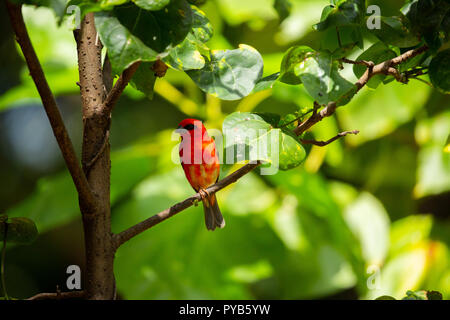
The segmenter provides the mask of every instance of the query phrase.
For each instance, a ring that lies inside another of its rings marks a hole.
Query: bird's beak
[[[181,135],[183,135],[181,134],[187,130],[185,129],[180,126],[174,131],[177,133]]]

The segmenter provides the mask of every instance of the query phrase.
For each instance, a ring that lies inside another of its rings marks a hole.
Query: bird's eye
[[[195,126],[192,124],[186,124],[188,125],[184,126],[185,129],[189,131],[194,129]]]

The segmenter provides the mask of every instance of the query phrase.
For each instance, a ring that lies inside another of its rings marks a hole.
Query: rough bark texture
[[[112,299],[114,295],[114,278],[113,269],[114,253],[112,243],[110,216],[110,151],[109,138],[110,114],[104,111],[103,100],[105,95],[102,75],[101,54],[101,44],[97,38],[93,13],[88,13],[82,23],[81,29],[77,35],[79,71],[82,105],[83,123],[83,134],[82,157],[83,170],[87,178],[89,184],[97,199],[98,207],[95,213],[82,212],[85,237],[86,262],[86,269],[84,274],[86,299]]]

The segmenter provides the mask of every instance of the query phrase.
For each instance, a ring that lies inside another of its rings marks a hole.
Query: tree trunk
[[[114,251],[112,244],[110,200],[110,148],[109,141],[110,113],[106,112],[103,103],[105,93],[102,76],[101,59],[101,52],[102,46],[96,32],[93,13],[88,13],[81,24],[81,30],[76,34],[78,54],[79,72],[82,104],[83,128],[82,160],[83,168],[89,184],[97,200],[98,205],[95,212],[89,212],[80,205],[83,219],[86,259],[86,269],[84,275],[84,286],[87,299],[113,299],[115,288],[113,269]]]

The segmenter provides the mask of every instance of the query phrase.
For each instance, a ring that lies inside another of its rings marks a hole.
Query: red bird
[[[201,193],[204,210],[205,223],[208,230],[215,230],[216,227],[222,228],[226,225],[218,205],[215,195],[209,195],[204,189],[216,183],[218,179],[220,171],[220,165],[216,150],[214,139],[210,137],[201,121],[196,119],[185,119],[179,125],[177,130],[181,135],[181,140],[179,153],[182,166],[187,179],[195,191]]]

